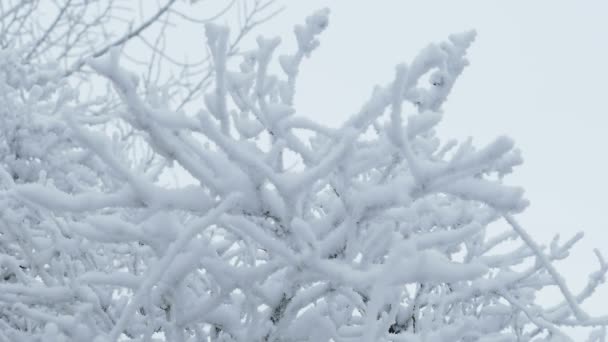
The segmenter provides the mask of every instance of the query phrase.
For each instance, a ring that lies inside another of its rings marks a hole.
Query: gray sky
[[[577,291],[597,265],[591,248],[599,248],[608,256],[608,201],[604,198],[608,191],[608,117],[608,64],[608,48],[605,43],[608,36],[608,3],[604,0],[590,1],[523,0],[499,1],[403,1],[292,0],[284,2],[288,8],[281,15],[260,29],[264,35],[281,35],[284,43],[281,49],[286,52],[293,46],[292,27],[315,9],[329,7],[332,13],[328,30],[321,36],[321,46],[302,68],[296,101],[297,112],[330,124],[336,124],[357,111],[370,94],[373,85],[390,81],[397,63],[410,61],[415,54],[429,43],[443,40],[451,33],[474,29],[479,33],[469,53],[471,63],[457,83],[445,107],[445,120],[439,125],[442,139],[455,138],[462,140],[472,135],[479,146],[500,135],[512,136],[522,150],[525,161],[508,182],[523,186],[531,205],[524,214],[519,215],[521,222],[539,242],[548,243],[554,234],[560,233],[564,239],[582,229],[586,235],[569,260],[558,265],[566,274],[568,283]],[[589,309],[592,313],[603,315],[601,303],[608,303],[608,290],[604,288]]]

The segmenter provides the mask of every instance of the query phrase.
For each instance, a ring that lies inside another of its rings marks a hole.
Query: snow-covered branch
[[[466,52],[475,37],[474,31],[451,36],[445,42],[428,46],[409,64],[399,64],[393,81],[376,89],[360,111],[334,130],[299,115],[295,106],[300,65],[314,53],[329,22],[329,10],[319,10],[294,29],[297,51],[274,58],[281,40],[259,37],[257,48],[247,53],[237,69],[229,62],[230,38],[228,28],[206,24],[208,47],[213,65],[213,84],[197,114],[173,111],[164,103],[140,96],[138,79],[122,67],[118,48],[88,62],[93,70],[111,82],[124,110],[112,113],[144,142],[156,164],[143,167],[129,158],[127,143],[100,129],[83,108],[93,104],[76,102],[65,83],[25,84],[6,96],[2,120],[6,120],[2,181],[0,241],[0,305],[0,338],[26,342],[32,337],[61,341],[358,341],[568,341],[562,326],[602,326],[593,332],[590,341],[603,341],[608,320],[587,315],[580,306],[603,282],[608,266],[598,251],[599,268],[579,295],[572,293],[553,264],[565,257],[581,235],[560,244],[556,238],[548,251],[539,246],[513,218],[527,206],[522,189],[503,184],[503,178],[523,161],[512,140],[502,136],[483,148],[475,148],[471,141],[441,143],[434,130],[443,117],[441,107],[467,63]],[[534,295],[550,285],[559,288],[565,301],[553,307],[541,307]],[[3,87],[9,89],[15,56],[2,55]],[[168,182],[166,175],[175,170],[190,182],[186,185]],[[495,231],[492,224],[505,217],[513,231]],[[12,117],[12,113],[53,113],[34,117]],[[284,73],[272,75],[271,63],[278,63]]]

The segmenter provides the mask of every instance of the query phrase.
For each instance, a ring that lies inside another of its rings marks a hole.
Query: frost
[[[466,51],[475,38],[474,31],[451,36],[443,43],[429,45],[408,64],[397,65],[393,81],[375,88],[359,112],[334,129],[298,114],[295,102],[296,82],[301,65],[319,45],[320,34],[329,26],[328,9],[314,13],[294,29],[297,49],[276,59],[272,57],[281,40],[259,37],[257,48],[242,55],[242,64],[227,63],[231,54],[229,29],[213,24],[205,25],[213,77],[195,114],[172,105],[161,88],[144,95],[136,77],[121,66],[118,47],[88,62],[93,69],[112,83],[121,103],[103,108],[104,99],[80,103],[74,89],[52,69],[21,63],[18,52],[0,51],[0,112],[2,116],[0,155],[0,341],[188,341],[416,341],[569,341],[562,326],[600,327],[591,333],[590,341],[605,340],[606,317],[591,317],[580,307],[604,281],[608,265],[598,251],[598,268],[581,291],[573,294],[553,263],[566,258],[582,234],[566,240],[554,239],[548,249],[539,246],[513,216],[528,206],[523,189],[502,182],[523,159],[511,138],[500,137],[483,147],[474,147],[473,140],[441,142],[435,130],[444,116],[442,105],[467,64]],[[558,289],[562,300],[551,308],[540,305],[535,295],[548,285]],[[510,230],[497,233],[493,227],[497,220],[505,220]],[[176,169],[188,184],[166,180]],[[271,73],[273,62],[281,65],[281,75]]]

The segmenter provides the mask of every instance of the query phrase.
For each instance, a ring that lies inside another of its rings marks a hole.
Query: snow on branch
[[[523,161],[512,140],[502,136],[483,148],[475,148],[471,141],[442,143],[434,131],[444,115],[440,109],[467,63],[466,53],[475,36],[474,31],[450,36],[447,41],[427,46],[411,63],[398,65],[392,82],[377,88],[359,111],[335,130],[299,115],[295,106],[297,78],[304,59],[312,56],[329,24],[329,10],[319,10],[294,29],[297,51],[274,58],[281,40],[260,37],[237,69],[227,62],[230,37],[228,28],[206,24],[207,43],[213,62],[214,85],[204,97],[204,106],[195,114],[171,111],[167,105],[140,97],[138,79],[121,67],[118,48],[88,62],[93,70],[110,81],[122,102],[121,110],[107,113],[124,122],[145,144],[155,162],[144,167],[128,158],[129,144],[98,127],[82,107],[94,104],[80,103],[66,95],[71,87],[63,82],[10,85],[15,60],[9,55],[0,55],[0,69],[8,76],[0,79],[7,110],[1,109],[5,123],[1,180],[0,259],[0,340],[30,341],[34,338],[57,341],[475,341],[570,341],[562,326],[600,326],[591,333],[590,341],[604,341],[607,318],[588,316],[581,306],[604,281],[608,266],[598,251],[599,268],[579,294],[573,294],[553,264],[565,258],[581,235],[560,244],[556,238],[548,251],[539,246],[512,217],[527,207],[522,188],[504,185],[502,179]],[[559,288],[564,301],[545,308],[534,299],[536,293],[551,285]],[[167,170],[180,170],[188,185],[166,182]],[[513,230],[505,232],[495,231],[492,223],[504,217]],[[271,74],[272,62],[281,66],[282,75]],[[16,88],[34,100],[23,102]]]

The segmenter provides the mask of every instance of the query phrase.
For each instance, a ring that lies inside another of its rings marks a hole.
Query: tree
[[[116,139],[123,139],[130,158],[138,160],[145,166],[155,161],[150,159],[153,154],[131,128],[114,119],[123,108],[119,100],[90,69],[84,68],[87,59],[101,56],[113,48],[120,48],[129,68],[142,80],[137,92],[151,102],[164,101],[167,107],[179,111],[190,111],[189,104],[197,101],[210,84],[214,72],[207,52],[181,56],[170,42],[170,34],[176,25],[182,30],[201,31],[204,23],[219,19],[236,21],[236,34],[229,44],[227,56],[231,58],[239,54],[239,44],[251,31],[281,11],[275,4],[275,0],[234,0],[218,5],[194,1],[163,0],[142,2],[123,0],[56,0],[50,1],[28,0],[0,0],[0,48],[19,51],[17,58],[12,58],[12,63],[41,67],[54,73],[56,78],[63,76],[77,89],[79,99],[89,105],[81,105],[79,109],[86,112],[89,121],[94,121],[105,130],[117,135]],[[10,137],[14,135],[9,129],[2,133],[3,137]],[[29,91],[28,86],[21,91]],[[9,155],[16,155],[12,150]]]
[[[62,65],[65,73],[87,78],[87,74],[83,70],[86,58],[98,57],[106,53],[113,47],[121,47],[132,68],[136,68],[142,77],[145,92],[159,88],[168,88],[174,102],[181,106],[196,98],[209,82],[209,59],[201,56],[201,60],[192,60],[171,51],[167,35],[176,25],[182,28],[199,25],[223,17],[238,20],[237,34],[231,42],[228,54],[232,56],[238,52],[238,44],[250,31],[279,12],[272,0],[232,0],[219,7],[197,1],[180,1],[176,0],[137,2],[125,0],[55,0],[46,2],[37,0],[0,0],[0,48],[13,47],[23,48],[20,58],[25,63],[41,63],[56,62]]]
[[[464,54],[476,35],[473,31],[450,36],[445,43],[428,45],[409,65],[397,65],[394,81],[375,89],[360,111],[338,128],[330,128],[296,114],[294,99],[300,64],[319,46],[318,37],[328,24],[328,10],[321,10],[306,18],[305,24],[294,27],[298,50],[278,58],[283,75],[272,75],[269,67],[280,40],[259,38],[257,49],[246,54],[237,71],[229,61],[229,29],[212,24],[206,24],[207,45],[212,58],[214,85],[204,97],[204,108],[195,114],[172,110],[161,98],[153,102],[139,94],[137,78],[120,66],[118,48],[88,62],[92,69],[111,81],[124,106],[117,119],[145,138],[155,162],[143,164],[127,156],[125,142],[98,128],[76,97],[71,97],[69,84],[29,87],[23,103],[9,97],[3,100],[26,111],[31,105],[54,119],[36,119],[50,138],[30,145],[49,152],[30,158],[25,170],[44,174],[39,177],[11,176],[20,169],[4,160],[1,250],[0,338],[9,341],[52,340],[85,341],[397,341],[570,341],[562,326],[595,327],[589,341],[605,341],[606,318],[591,318],[579,307],[604,280],[608,267],[598,251],[599,268],[581,293],[572,294],[553,264],[565,257],[582,234],[562,243],[556,237],[548,249],[538,245],[513,217],[528,205],[520,188],[505,185],[502,179],[523,161],[510,138],[501,137],[483,148],[474,148],[471,141],[442,143],[433,130],[442,117],[441,107],[467,62]],[[541,307],[534,295],[548,287],[557,287],[563,297],[554,307]],[[193,180],[181,187],[162,179],[166,169],[179,169]],[[501,219],[508,223],[510,230],[496,232],[491,224]]]

